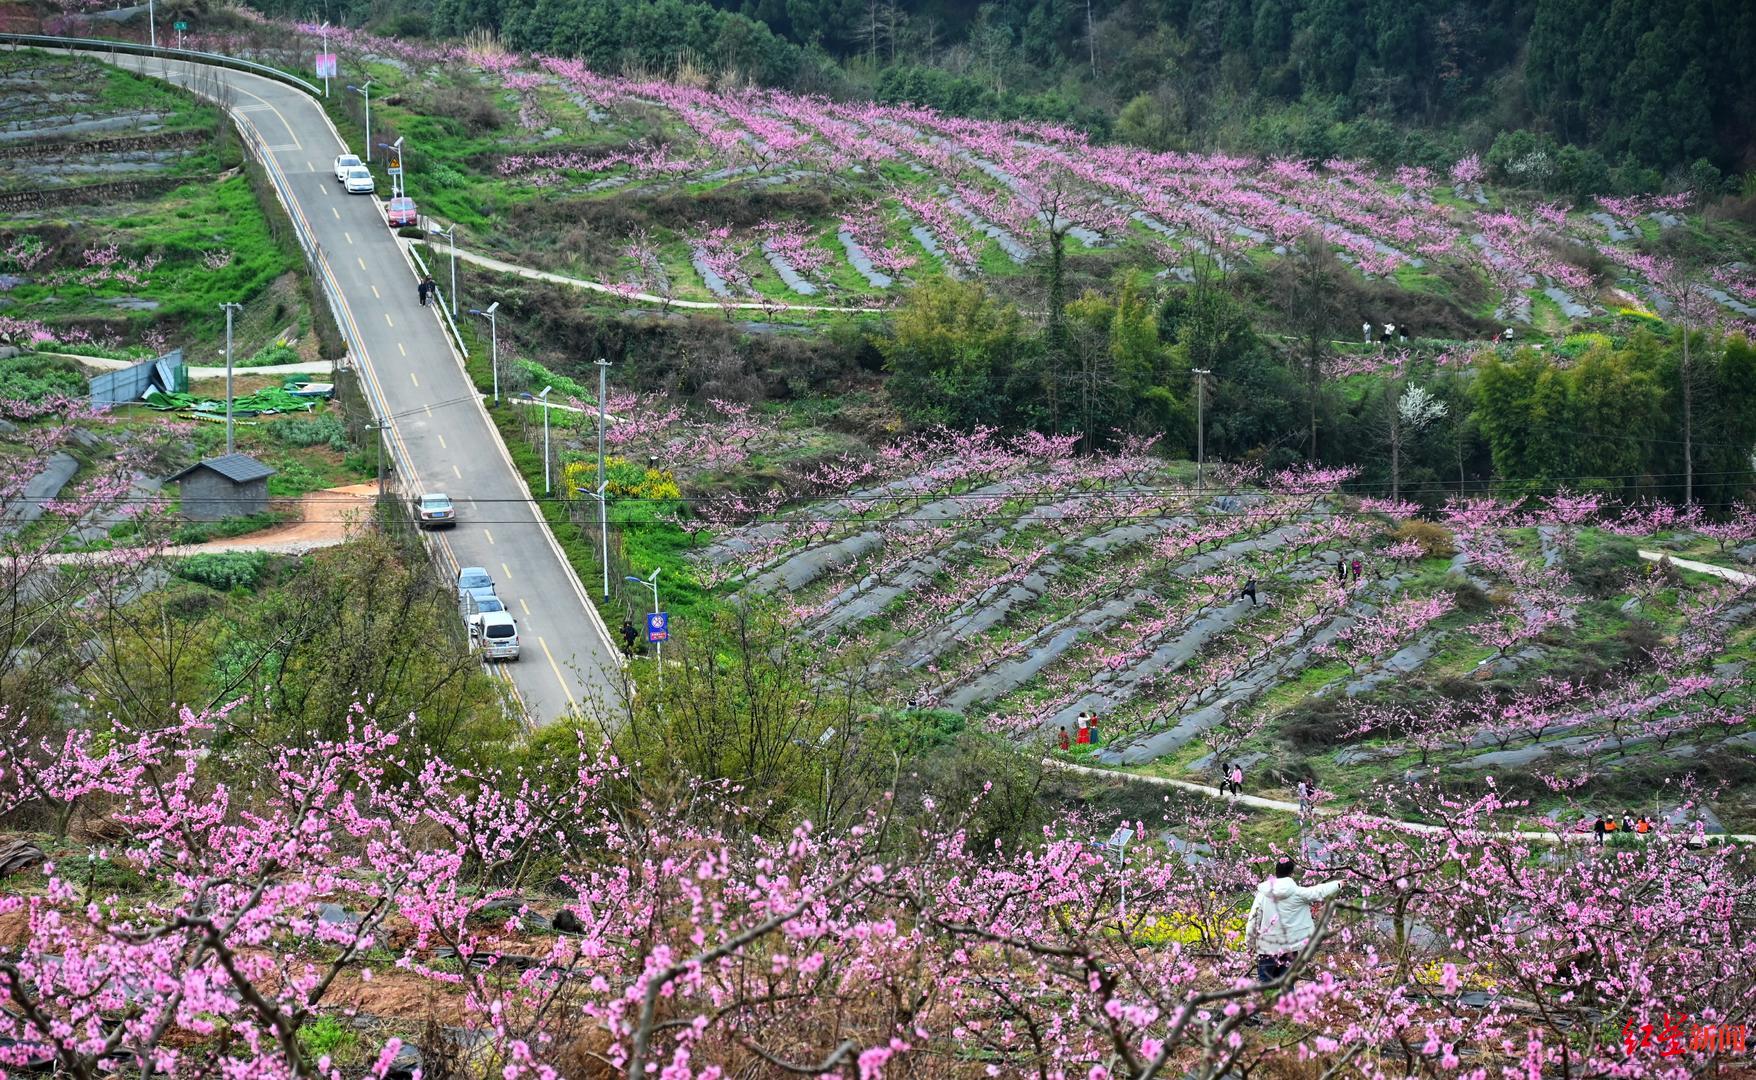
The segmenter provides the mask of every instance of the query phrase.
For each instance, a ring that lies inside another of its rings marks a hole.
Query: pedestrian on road
[[[1335,894],[1342,886],[1339,880],[1308,887],[1299,885],[1293,879],[1295,864],[1291,858],[1283,857],[1278,862],[1273,876],[1258,885],[1247,924],[1246,947],[1256,956],[1258,981],[1266,986],[1287,975],[1295,958],[1305,949],[1316,929],[1310,907]]]
[[[431,276],[426,276],[418,286],[418,294],[420,302],[423,307],[428,306],[437,287]]]
[[[1311,809],[1311,788],[1307,781],[1301,779],[1297,786],[1297,794],[1299,806],[1299,812],[1301,816],[1308,816]]]
[[[1245,584],[1239,598],[1248,597],[1254,607],[1258,604],[1257,593],[1257,581],[1254,577],[1250,577]]]
[[[1059,737],[1058,741],[1059,749],[1063,752],[1067,752],[1070,748],[1069,734],[1065,725],[1061,725],[1059,731]]]
[[[1230,775],[1231,783],[1234,796],[1241,796],[1241,788],[1243,777],[1243,771],[1240,764],[1233,763]]]
[[[624,653],[631,658],[634,654],[634,650],[638,635],[635,627],[630,618],[625,619],[620,631],[623,642]]]

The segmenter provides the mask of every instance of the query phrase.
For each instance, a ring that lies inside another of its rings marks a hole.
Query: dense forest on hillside
[[[763,85],[924,105],[967,115],[1063,121],[1154,149],[1228,149],[1318,159],[1339,155],[1390,164],[1444,165],[1472,149],[1485,155],[1499,180],[1564,196],[1685,186],[1711,193],[1751,165],[1751,120],[1756,111],[1756,77],[1740,59],[1756,48],[1756,8],[1730,0],[1616,0],[1409,0],[1015,0],[977,4],[956,0],[429,0],[392,5],[376,0],[347,0],[319,14],[310,0],[258,0],[270,14],[336,16],[405,34],[461,35],[491,29],[516,49],[578,56],[598,70],[733,72]]]

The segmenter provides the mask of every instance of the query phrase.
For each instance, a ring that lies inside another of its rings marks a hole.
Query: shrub
[[[236,366],[243,367],[264,367],[295,363],[302,359],[294,347],[284,342],[277,341],[265,347]]]
[[[239,588],[252,589],[260,578],[267,562],[267,555],[260,552],[211,552],[191,556],[180,561],[173,571],[177,576],[217,590],[228,592]]]
[[[348,435],[345,427],[334,413],[325,413],[313,416],[286,418],[274,422],[270,427],[270,432],[277,441],[292,447],[307,448],[315,446],[326,446],[339,452],[349,449]]]
[[[1639,566],[1640,562],[1635,545],[1631,541],[1621,538],[1607,538],[1596,550],[1578,555],[1569,562],[1570,575],[1575,583],[1594,598],[1605,599],[1624,591],[1631,569]]]
[[[56,394],[79,396],[87,393],[87,381],[73,362],[56,358],[28,355],[0,360],[0,399],[29,402],[35,402]]]
[[[1415,520],[1407,520],[1393,534],[1393,542],[1411,541],[1420,546],[1424,557],[1433,558],[1451,558],[1457,551],[1453,534],[1444,526],[1430,522]]]

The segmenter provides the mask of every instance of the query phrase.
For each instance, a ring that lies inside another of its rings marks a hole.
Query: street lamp
[[[1118,916],[1126,918],[1126,848],[1134,835],[1134,829],[1119,826],[1103,845],[1106,850],[1116,853],[1118,860],[1118,865],[1122,872],[1120,880],[1120,895],[1118,909]]]
[[[469,314],[485,317],[490,321],[491,333],[491,366],[493,374],[493,399],[497,406],[500,400],[498,381],[497,350],[497,318],[496,313],[500,302],[496,301],[486,309],[469,309]]]
[[[1190,368],[1191,372],[1196,376],[1198,421],[1197,425],[1198,445],[1198,456],[1197,487],[1198,493],[1202,492],[1204,481],[1204,393],[1206,377],[1212,374],[1211,369]]]
[[[609,600],[608,579],[607,538],[607,483],[600,483],[595,490],[584,487],[576,488],[577,493],[593,495],[600,504],[601,561],[603,572],[603,599]]]
[[[156,52],[156,17],[154,7],[154,0],[148,0],[149,16],[149,47]]]
[[[226,366],[226,451],[228,455],[234,452],[233,406],[233,313],[242,309],[241,303],[230,302],[218,305],[225,311],[226,321],[226,342],[225,346]]]
[[[346,90],[362,94],[365,100],[365,127],[366,159],[369,164],[372,159],[371,154],[372,144],[370,114],[370,87],[373,81],[367,80],[362,86],[358,87],[347,85]]]
[[[451,286],[450,307],[453,317],[457,312],[456,293],[457,289],[456,278],[455,223],[449,229],[440,229],[429,223],[428,230],[430,234],[443,236],[447,238],[449,247],[451,266]]]
[[[552,386],[547,386],[536,396],[538,401],[542,403],[544,423],[544,465],[545,497],[551,493],[550,472],[550,455],[549,416],[550,408],[547,398],[552,390]]]
[[[649,579],[630,575],[625,577],[625,581],[646,586],[651,590],[653,598],[653,611],[655,615],[661,610],[659,604],[658,580],[662,567],[655,567]],[[656,648],[656,656],[659,668],[659,683],[662,688],[662,650],[663,640],[655,642]]]
[[[402,160],[402,147],[404,139],[399,136],[394,142],[377,144],[381,149],[386,149],[388,158],[387,173],[392,183],[392,198],[402,197],[405,193],[403,182],[405,171]]]

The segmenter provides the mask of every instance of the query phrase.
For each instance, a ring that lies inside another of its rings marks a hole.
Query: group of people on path
[[[1221,764],[1219,791],[1221,795],[1227,794],[1228,788],[1233,795],[1241,795],[1244,775],[1241,763],[1227,761]]]
[[[1071,739],[1067,728],[1064,724],[1059,728],[1058,747],[1063,752],[1070,750],[1071,745],[1091,745],[1096,743],[1098,719],[1095,713],[1086,710],[1080,713],[1076,722],[1076,733]]]
[[[1336,572],[1338,581],[1344,584],[1348,581],[1350,569],[1353,581],[1357,583],[1363,579],[1363,565],[1362,560],[1356,557],[1350,561],[1346,559],[1338,557],[1336,564]]]
[[[1644,815],[1636,817],[1630,812],[1625,812],[1618,822],[1614,815],[1598,817],[1594,822],[1593,831],[1599,844],[1605,843],[1609,835],[1618,832],[1644,835],[1652,831],[1654,826],[1651,820]]]

